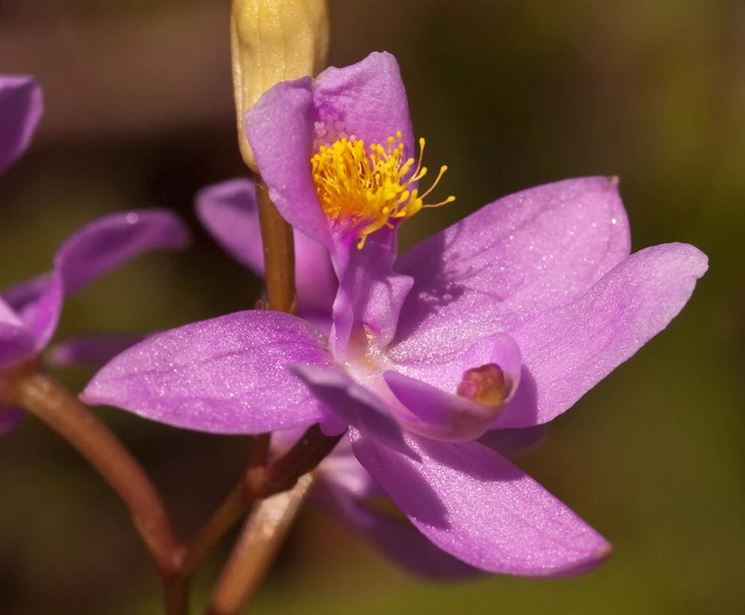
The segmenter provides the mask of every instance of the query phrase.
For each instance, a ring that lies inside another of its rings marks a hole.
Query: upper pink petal
[[[534,480],[498,454],[477,443],[450,444],[413,437],[408,438],[411,448],[419,453],[419,459],[404,456],[353,430],[351,434],[355,454],[363,465],[381,485],[417,528],[438,547],[470,565],[486,571],[524,576],[562,576],[584,572],[604,560],[611,553],[610,544]]]
[[[221,245],[237,260],[249,268],[260,277],[264,277],[264,260],[260,226],[254,184],[249,179],[235,179],[206,187],[199,192],[196,198],[197,212],[202,223]],[[329,319],[333,300],[336,293],[337,284],[326,247],[295,230],[295,277],[298,300],[298,315]]]
[[[324,418],[323,407],[298,377],[286,368],[295,363],[326,365],[330,360],[321,335],[312,325],[292,315],[269,311],[244,311],[192,324],[152,336],[113,359],[89,383],[81,396],[88,403],[113,405],[148,418],[176,426],[215,433],[259,433],[313,424]]]
[[[495,427],[524,427],[547,422],[570,407],[590,389],[668,325],[690,298],[697,280],[707,270],[707,257],[696,248],[686,244],[674,243],[647,248],[634,254],[609,272],[574,303],[549,312],[540,313],[511,332],[523,353],[524,372],[521,385],[515,397],[504,409],[496,423]]]
[[[231,256],[260,276],[264,276],[263,251],[254,184],[251,180],[239,178],[208,186],[200,190],[196,196],[196,212],[202,224]]]
[[[314,127],[317,117],[313,103],[313,85],[310,77],[299,80],[279,83],[266,92],[246,115],[245,128],[247,137],[255,156],[262,178],[268,186],[269,194],[282,216],[294,227],[327,247],[331,248],[331,235],[328,221],[318,201],[310,169],[310,159],[313,153]]]
[[[176,249],[185,247],[190,239],[186,228],[177,216],[167,211],[155,209],[112,214],[96,220],[83,227],[64,242],[55,255],[54,266],[46,284],[39,284],[36,289],[39,295],[35,301],[26,296],[26,304],[23,310],[23,317],[35,334],[38,350],[46,345],[55,331],[65,297],[78,290],[96,278],[125,263],[147,251],[155,249]]]
[[[324,122],[325,128],[333,132],[341,129],[346,136],[354,136],[370,144],[384,144],[388,138],[401,131],[406,154],[414,157],[414,142],[406,92],[397,61],[392,54],[385,52],[373,52],[360,62],[343,68],[330,67],[319,74],[315,82],[314,101],[319,120]]]
[[[462,344],[498,331],[510,331],[533,315],[573,301],[629,254],[629,234],[626,217],[615,180],[603,176],[562,181],[533,188],[497,200],[443,231],[421,242],[398,260],[396,270],[414,277],[415,284],[404,306],[393,352],[403,360],[435,352],[440,348]]]
[[[319,204],[311,174],[310,161],[316,140],[334,140],[342,136],[361,138],[368,143],[385,143],[387,138],[401,131],[408,157],[414,155],[411,125],[405,91],[395,57],[386,53],[373,53],[359,63],[343,68],[328,68],[314,80],[307,78],[279,83],[265,93],[246,115],[245,130],[261,174],[269,189],[270,196],[285,219],[295,228],[333,250],[329,223]]]

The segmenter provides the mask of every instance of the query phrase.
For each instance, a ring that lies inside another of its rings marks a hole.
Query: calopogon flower
[[[89,282],[145,252],[154,249],[180,249],[188,245],[188,231],[176,216],[163,210],[144,210],[112,214],[88,224],[68,238],[55,254],[52,271],[0,292],[0,434],[9,431],[20,418],[21,412],[3,399],[8,380],[24,370],[35,369],[54,334],[67,296],[86,286]],[[28,146],[43,113],[42,90],[30,76],[0,75],[0,172],[6,169]],[[53,349],[53,362],[60,364],[82,362],[100,364],[132,343],[132,335],[79,337]]]
[[[20,371],[35,369],[56,330],[66,298],[96,278],[124,264],[142,253],[155,249],[182,249],[188,244],[188,231],[176,216],[166,211],[153,209],[112,214],[89,223],[66,240],[55,254],[52,271],[0,292],[0,434],[14,426],[20,416],[20,411],[3,400],[3,387]],[[101,336],[69,342],[56,350],[57,362],[95,362],[113,355],[131,342],[130,337],[118,336]]]
[[[493,430],[535,427],[558,416],[668,324],[690,297],[696,281],[707,269],[706,256],[688,244],[665,244],[630,254],[627,221],[614,178],[585,178],[544,185],[497,200],[395,259],[395,235],[398,224],[437,203],[419,183],[427,174],[420,153],[416,156],[404,89],[394,57],[376,52],[352,67],[327,69],[316,78],[280,83],[267,92],[247,115],[246,131],[262,175],[280,212],[296,229],[327,248],[339,282],[329,335],[300,317],[269,311],[244,311],[193,324],[153,336],[116,357],[93,378],[82,395],[87,402],[114,405],[173,425],[219,433],[258,433],[321,424],[328,434],[347,430],[354,455],[416,528],[439,548],[472,567],[487,571],[528,576],[559,576],[586,571],[609,555],[609,543],[508,459],[476,440]]]
[[[43,109],[42,94],[41,89],[31,77],[15,75],[0,75],[0,173],[6,170],[27,148],[40,119]]]
[[[316,482],[311,494],[311,501],[339,518],[371,541],[383,554],[419,575],[440,580],[465,577],[478,571],[437,548],[420,533],[392,506],[386,504],[385,493],[354,456],[350,442],[345,439],[316,469]],[[260,278],[264,278],[263,253],[254,183],[241,177],[205,187],[196,197],[196,210],[201,222],[226,251]],[[321,330],[327,332],[330,328],[332,303],[338,287],[327,251],[322,245],[295,230],[296,279],[299,315],[314,322]],[[544,428],[540,426],[524,429],[506,429],[490,432],[479,441],[508,456],[525,452],[543,439]],[[275,433],[271,441],[273,454],[278,455],[289,448],[302,434],[302,430],[291,429]]]

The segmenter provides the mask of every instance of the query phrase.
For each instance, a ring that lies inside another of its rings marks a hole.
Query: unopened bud
[[[244,133],[243,125],[245,113],[253,106],[263,93],[278,82],[317,74],[326,64],[329,41],[328,13],[326,0],[233,0],[231,19],[231,45],[233,78],[240,149],[245,162],[252,170],[256,171],[256,162]]]

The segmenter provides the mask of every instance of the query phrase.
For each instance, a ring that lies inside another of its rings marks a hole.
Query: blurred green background
[[[657,338],[554,423],[546,445],[518,462],[615,543],[615,555],[597,571],[576,579],[545,581],[493,577],[463,584],[434,586],[394,568],[347,529],[313,509],[303,513],[252,612],[268,614],[335,613],[414,615],[419,613],[726,614],[745,612],[745,256],[745,3],[740,0],[494,1],[337,0],[332,3],[332,65],[346,65],[379,48],[397,54],[407,84],[416,131],[427,138],[429,161],[449,163],[445,191],[458,195],[458,204],[421,217],[406,227],[403,240],[407,245],[495,198],[521,188],[566,177],[593,174],[619,174],[637,248],[673,240],[693,242],[711,256],[711,268],[683,313]],[[168,327],[252,305],[260,291],[255,279],[227,258],[194,222],[191,199],[200,186],[243,174],[235,142],[227,35],[228,0],[0,0],[0,72],[34,73],[45,88],[47,113],[30,152],[0,180],[0,287],[47,269],[56,244],[81,223],[112,210],[157,205],[181,212],[195,229],[195,249],[184,255],[150,256],[97,284],[68,303],[60,336],[88,330],[141,331]],[[157,614],[160,589],[120,503],[72,451],[30,418],[0,443],[0,611],[3,615],[60,613]],[[213,437],[174,430],[111,411],[101,411],[162,485],[183,534],[193,531],[239,475],[248,449],[248,439]],[[221,552],[200,576],[200,601],[215,573]],[[73,371],[62,375],[72,387],[81,387],[89,373]]]

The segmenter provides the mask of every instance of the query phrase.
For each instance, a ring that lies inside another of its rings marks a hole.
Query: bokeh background
[[[334,0],[332,10],[332,65],[346,65],[379,48],[395,52],[403,69],[417,133],[427,137],[429,161],[447,161],[446,191],[458,194],[458,204],[421,217],[406,227],[403,240],[407,245],[501,195],[550,180],[589,174],[618,174],[634,232],[634,248],[674,240],[693,242],[711,256],[711,269],[682,315],[663,333],[553,424],[547,443],[518,462],[615,543],[615,555],[587,577],[549,581],[493,577],[463,584],[431,585],[394,568],[346,528],[313,509],[303,513],[252,612],[285,615],[322,613],[389,614],[446,613],[709,614],[745,612],[745,256],[745,2],[738,0],[496,1]],[[244,174],[235,143],[227,34],[228,0],[0,0],[0,72],[34,73],[45,88],[47,111],[31,151],[0,180],[0,287],[45,270],[56,245],[78,225],[104,212],[156,204],[182,213],[194,228],[195,248],[186,254],[150,256],[96,284],[68,303],[60,336],[88,330],[143,331],[168,327],[252,305],[260,291],[256,279],[228,259],[195,223],[192,196],[203,185]],[[160,589],[120,503],[74,453],[34,420],[0,441],[0,614],[157,614]],[[194,530],[238,477],[249,447],[247,438],[214,437],[170,429],[109,410],[101,413],[132,447],[162,487],[185,535]],[[199,579],[200,601],[224,552],[211,560]],[[79,388],[90,373],[69,370],[59,376]]]

